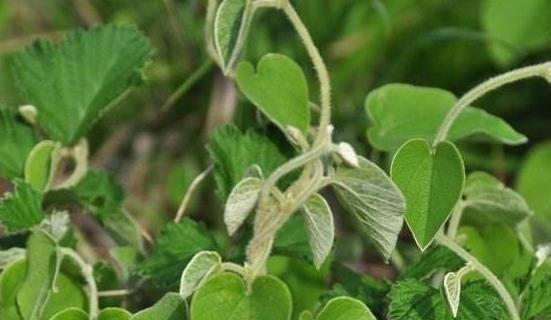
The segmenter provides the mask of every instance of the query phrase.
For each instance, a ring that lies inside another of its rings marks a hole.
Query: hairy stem
[[[290,2],[288,1],[283,3],[283,10],[301,39],[311,59],[318,76],[320,87],[321,98],[320,96],[321,111],[318,135],[317,136],[314,145],[319,145],[329,138],[326,128],[330,125],[331,119],[331,87],[329,73],[321,55],[310,34],[300,17]]]
[[[453,210],[449,223],[447,231],[447,236],[452,239],[455,239],[461,220],[461,219],[463,215],[464,205],[463,201],[460,201]]]
[[[453,124],[464,109],[478,99],[492,91],[507,84],[528,78],[535,77],[549,77],[549,73],[551,72],[551,62],[547,62],[514,70],[495,77],[488,80],[479,85],[468,92],[460,98],[446,116],[434,140],[433,145],[436,145],[446,139]]]
[[[511,320],[520,320],[519,313],[513,299],[505,287],[497,277],[485,266],[477,259],[464,249],[461,246],[451,239],[439,233],[435,239],[441,244],[451,250],[468,263],[477,271],[493,286],[505,304],[511,316]]]
[[[82,274],[88,286],[89,306],[89,320],[97,320],[99,312],[98,299],[98,292],[97,285],[94,278],[92,266],[85,262],[80,256],[80,255],[73,250],[69,248],[60,248],[60,252],[63,256],[67,256],[71,258],[80,268]]]

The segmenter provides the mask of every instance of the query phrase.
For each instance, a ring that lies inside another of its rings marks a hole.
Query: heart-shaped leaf
[[[249,177],[244,179],[235,186],[231,192],[226,202],[224,213],[224,221],[229,234],[233,235],[242,224],[243,224],[250,213],[255,207],[258,201],[258,200],[262,186],[262,180],[254,177]]]
[[[37,144],[30,152],[25,163],[25,181],[34,188],[40,192],[47,190],[50,186],[55,173],[56,163],[59,156],[58,153],[60,146],[59,144],[49,140],[45,140]]]
[[[341,203],[345,207],[359,219],[376,246],[383,256],[388,259],[395,247],[398,235],[402,227],[405,210],[405,201],[403,195],[386,173],[377,166],[364,158],[359,157],[359,168],[353,168],[346,166],[339,167],[334,178],[334,187]]]
[[[285,284],[273,276],[262,276],[255,279],[251,287],[251,292],[248,294],[246,286],[242,279],[234,274],[222,273],[213,277],[196,292],[191,303],[191,318],[195,320],[289,320],[291,316],[292,306],[291,298],[289,290]]]
[[[66,145],[73,145],[82,137],[99,117],[124,93],[130,88],[143,82],[141,70],[149,59],[152,51],[149,41],[135,28],[109,25],[95,28],[88,31],[77,31],[69,33],[59,44],[44,40],[39,41],[12,57],[13,73],[18,87],[24,95],[27,103],[34,105],[38,109],[37,119],[40,126],[52,140],[61,142]]]
[[[187,298],[193,294],[200,286],[204,281],[206,279],[221,266],[222,260],[219,254],[213,251],[201,251],[194,256],[183,271],[180,284],[180,295],[185,298]]]
[[[437,132],[446,115],[458,99],[450,92],[437,88],[423,87],[401,84],[389,84],[370,92],[366,100],[366,109],[369,117],[373,122],[373,126],[368,129],[368,140],[375,148],[386,151],[393,151],[407,141],[414,138],[421,138],[431,141]],[[450,141],[473,137],[489,138],[493,141],[497,141],[505,144],[514,145],[525,143],[527,138],[516,131],[504,121],[478,108],[467,107],[459,116],[451,128],[448,137]]]
[[[315,265],[319,269],[332,249],[334,238],[334,225],[332,212],[326,200],[320,195],[320,194],[315,193],[303,204],[303,211],[305,215],[305,224],[306,224],[309,237],[309,241],[312,251]]]
[[[165,296],[153,306],[147,309],[141,311],[135,314],[132,318],[132,320],[183,320],[187,319],[187,304],[185,299],[179,294],[170,292],[170,293],[165,294]]]
[[[48,320],[89,320],[89,317],[87,313],[80,309],[76,308],[68,308],[68,309],[61,311],[57,313]]]
[[[244,61],[239,64],[237,70],[237,82],[242,92],[273,122],[280,127],[282,131],[286,132],[287,127],[291,126],[301,130],[304,135],[307,131],[310,123],[310,113],[308,104],[309,100],[308,87],[306,78],[300,66],[291,59],[286,56],[278,54],[267,54],[260,60],[256,71],[251,63]]]
[[[219,7],[216,15],[214,27],[214,34],[215,46],[221,61],[223,70],[225,74],[229,73],[238,58],[247,36],[251,21],[254,13],[250,4],[251,0],[224,0]]]
[[[404,193],[406,200],[406,220],[419,247],[423,250],[429,245],[440,228],[448,217],[460,198],[465,178],[463,161],[457,148],[451,142],[441,142],[433,151],[425,140],[419,139],[413,139],[408,142],[397,151],[392,164],[391,173],[392,178]]]
[[[316,320],[376,320],[375,316],[371,312],[361,301],[348,297],[338,297],[329,301],[316,317]]]
[[[132,314],[124,309],[112,307],[110,308],[102,309],[98,316],[98,320],[130,320],[132,316]]]

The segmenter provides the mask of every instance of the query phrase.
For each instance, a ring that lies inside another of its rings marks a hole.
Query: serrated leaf
[[[497,63],[503,66],[509,66],[526,54],[533,50],[546,48],[551,40],[551,3],[546,0],[516,1],[515,0],[484,0],[482,4],[481,25],[488,36],[495,41],[488,41],[489,50],[492,57]]]
[[[154,246],[152,254],[139,264],[136,271],[143,276],[150,276],[157,285],[165,286],[177,284],[185,267],[196,253],[203,251],[215,251],[216,245],[214,240],[205,228],[189,218],[185,218],[179,223],[171,223],[167,224],[161,233]]]
[[[187,304],[184,298],[178,294],[169,292],[170,293],[165,294],[162,299],[158,301],[155,305],[147,309],[141,311],[135,314],[132,318],[132,320],[183,320],[187,319]]]
[[[236,75],[236,79],[240,89],[264,114],[285,133],[289,126],[297,128],[305,135],[310,126],[310,116],[308,86],[305,76],[300,66],[291,59],[283,55],[277,54],[267,54],[260,60],[256,69],[252,64],[246,61],[241,62],[238,66]]]
[[[24,174],[24,165],[29,153],[37,142],[37,138],[34,133],[32,128],[18,121],[15,113],[0,107],[0,176],[10,180],[16,178],[23,178]]]
[[[461,278],[472,269],[470,265],[464,267],[457,272],[448,272],[445,276],[443,282],[445,296],[449,306],[451,307],[452,315],[455,319],[457,316],[460,303],[461,289]]]
[[[92,212],[97,216],[100,221],[104,222],[111,216],[119,214],[121,210],[123,201],[125,196],[124,191],[112,175],[104,171],[94,171],[90,170],[86,175],[76,186],[71,189],[81,201],[85,203]]]
[[[44,216],[42,209],[42,195],[33,189],[31,186],[20,180],[16,180],[14,193],[5,195],[3,199],[0,200],[0,223],[7,227],[9,232],[16,232],[24,230],[36,225],[40,224]]]
[[[194,256],[183,271],[180,283],[180,295],[185,299],[192,295],[200,286],[204,281],[221,267],[222,259],[220,255],[216,252],[208,251],[201,251]]]
[[[238,58],[248,32],[252,17],[254,13],[249,0],[223,0],[217,11],[214,24],[214,34],[215,46],[221,61],[223,70],[225,74],[229,73],[236,62]]]
[[[421,255],[404,270],[400,276],[402,280],[409,278],[422,280],[431,276],[436,272],[443,270],[445,271],[458,270],[464,263],[464,261],[448,248],[440,246],[433,246],[424,251],[422,255]]]
[[[24,282],[22,284],[20,289],[17,294],[17,302],[21,316],[26,320],[37,320],[41,318],[48,300],[52,292],[53,287],[58,271],[59,266],[57,245],[51,237],[42,231],[34,231],[30,237],[27,244],[27,265]]]
[[[398,235],[402,227],[405,208],[405,202],[401,192],[384,171],[366,159],[359,156],[359,168],[339,167],[334,177],[334,187],[339,197],[340,203],[358,218],[366,229],[367,233],[383,256],[388,259],[395,247]]]
[[[376,319],[368,308],[360,301],[352,298],[346,297],[338,297],[329,301],[320,312],[315,319],[318,320],[376,320]]]
[[[50,318],[49,320],[89,320],[88,314],[82,310],[77,308],[69,308],[67,309],[59,312]]]
[[[463,192],[464,196],[464,217],[465,221],[471,221],[491,223],[498,223],[503,222],[514,226],[532,214],[532,212],[523,198],[513,190],[504,186],[501,182],[491,175],[481,172],[474,172],[468,176],[465,185]]]
[[[413,279],[407,279],[394,285],[389,296],[390,300],[389,315],[389,320],[452,320],[453,318],[446,306],[446,302],[440,291]],[[463,320],[487,320],[508,319],[508,315],[503,303],[495,291],[485,283],[478,281],[466,284],[463,289],[460,308],[456,319]]]
[[[43,39],[11,57],[12,67],[17,86],[26,98],[26,103],[34,105],[38,111],[37,119],[40,126],[52,140],[59,141],[66,145],[73,145],[85,134],[99,117],[127,90],[143,82],[141,70],[149,59],[152,49],[147,39],[135,28],[109,25],[94,28],[87,31],[76,31],[68,33],[58,45]]]
[[[233,187],[243,179],[251,166],[256,165],[262,170],[263,174],[267,176],[274,170],[286,161],[286,159],[275,144],[266,137],[250,130],[243,133],[236,127],[231,125],[217,129],[213,135],[208,146],[208,151],[215,165],[214,176],[216,184],[216,193],[221,201],[225,202]]]
[[[547,274],[543,279],[539,279],[533,278],[523,294],[522,306],[523,304],[522,313],[522,320],[546,320],[551,319],[551,299],[548,298],[551,297],[551,275]]]
[[[326,200],[320,195],[320,194],[316,193],[309,197],[302,206],[305,217],[305,221],[309,237],[309,241],[312,252],[315,266],[319,269],[329,254],[333,246],[335,231],[332,212]]]
[[[250,292],[248,294],[246,286],[242,279],[235,274],[223,273],[213,277],[198,290],[192,299],[191,308],[191,319],[197,320],[289,320],[291,316],[292,306],[291,298],[289,290],[283,282],[272,276],[261,276],[256,278],[252,284]]]
[[[133,315],[129,312],[125,310],[120,308],[110,307],[111,308],[102,309],[98,315],[98,320],[130,320],[132,316]]]
[[[366,102],[366,110],[373,124],[368,130],[368,140],[377,149],[387,151],[393,151],[410,139],[419,138],[432,141],[445,117],[448,112],[458,99],[451,93],[442,89],[401,84],[390,84],[372,91],[368,96]],[[517,132],[503,120],[477,108],[467,107],[459,116],[451,128],[448,137],[449,141],[454,141],[466,138],[480,136],[509,145],[518,145],[526,142],[528,138]]]
[[[262,187],[262,180],[256,178],[250,177],[244,179],[235,186],[228,197],[225,205],[224,216],[224,221],[229,234],[232,235],[237,231],[255,207],[258,201]]]
[[[433,151],[425,140],[413,139],[408,142],[397,151],[392,163],[391,174],[392,178],[404,194],[407,208],[405,218],[418,246],[423,250],[427,248],[438,231],[447,219],[460,198],[464,183],[465,177],[463,161],[456,147],[451,142],[441,142]]]

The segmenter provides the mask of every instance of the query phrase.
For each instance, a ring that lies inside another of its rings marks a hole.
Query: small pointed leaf
[[[361,301],[348,297],[338,297],[329,301],[316,317],[316,320],[376,320],[375,316],[371,312]]]
[[[257,204],[262,186],[262,182],[259,178],[250,177],[244,179],[235,186],[228,197],[224,213],[224,220],[229,234],[232,235],[237,231]]]
[[[153,306],[147,309],[141,311],[135,314],[130,320],[183,320],[187,319],[187,304],[185,299],[179,294],[170,292],[170,293],[165,294],[165,296]]]
[[[327,202],[320,194],[316,193],[306,200],[303,206],[303,210],[305,215],[305,220],[309,237],[309,241],[316,267],[320,268],[330,252],[332,248],[334,240],[334,225],[332,212]]]
[[[457,317],[458,312],[460,303],[461,287],[461,281],[462,277],[472,269],[469,264],[461,269],[457,272],[450,272],[445,275],[444,280],[444,290],[445,296],[450,307],[454,318]]]

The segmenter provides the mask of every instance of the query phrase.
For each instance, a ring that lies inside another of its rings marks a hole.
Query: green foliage
[[[98,320],[130,320],[132,316],[129,312],[123,309],[117,308],[108,308],[101,310],[101,311],[98,316]]]
[[[440,246],[431,246],[420,256],[405,269],[400,276],[400,279],[418,279],[420,280],[425,279],[431,276],[436,272],[441,271],[447,271],[456,270],[464,264],[463,260],[450,250],[448,248]]]
[[[138,264],[136,271],[141,275],[151,277],[156,284],[162,286],[166,286],[175,285],[180,280],[180,276],[186,265],[198,251],[212,250],[216,250],[216,244],[214,240],[204,227],[189,218],[186,218],[179,223],[170,223],[166,225],[157,240],[151,255]]]
[[[330,300],[327,304],[320,312],[315,319],[318,320],[347,320],[351,319],[364,320],[376,320],[376,319],[368,308],[361,302],[357,300],[347,297],[341,297]]]
[[[388,151],[395,150],[407,141],[414,138],[420,138],[431,142],[447,113],[457,101],[456,97],[448,91],[440,89],[427,87],[419,87],[402,84],[390,84],[372,91],[368,96],[366,102],[366,110],[373,124],[368,130],[368,140],[377,149]],[[510,145],[518,145],[526,142],[527,138],[516,131],[504,121],[480,109],[468,106],[460,115],[454,123],[448,136],[448,140],[453,141],[472,137],[473,138],[480,137]]]
[[[57,313],[48,320],[88,320],[89,318],[85,311],[80,310],[82,309],[74,308],[69,308],[64,310]]]
[[[235,320],[239,319],[262,320],[290,320],[292,308],[289,290],[284,283],[272,276],[263,276],[256,278],[252,285],[250,293],[248,293],[244,281],[234,274],[227,273],[223,273],[213,277],[206,283],[202,286],[194,296],[191,305],[191,318],[195,320]],[[213,304],[216,308],[212,308]]]
[[[484,0],[482,8],[481,22],[484,30],[494,41],[489,42],[489,50],[491,55],[496,62],[502,66],[508,66],[516,62],[525,55],[532,51],[544,48],[549,45],[551,38],[551,2],[544,0],[534,0],[526,2],[511,0]]]
[[[186,319],[187,309],[187,304],[180,294],[173,293],[167,293],[155,305],[147,309],[141,311],[135,314],[132,318],[132,320],[179,320]]]
[[[447,219],[460,198],[465,178],[464,167],[461,156],[455,146],[448,142],[443,142],[437,145],[433,151],[425,140],[415,139],[409,141],[398,150],[393,160],[391,172],[392,178],[405,195],[407,208],[405,216],[406,221],[413,234],[418,246],[423,250],[427,248],[438,231]]]
[[[402,319],[413,320],[450,320],[454,319],[447,307],[446,302],[440,291],[422,283],[416,280],[411,279],[402,281],[394,285],[389,295],[390,301],[389,319],[394,320]],[[490,287],[481,282],[472,282],[465,285],[462,291],[461,298],[461,303],[458,314],[456,319],[463,320],[488,320],[507,319],[507,313],[502,303]]]
[[[522,317],[526,320],[542,320],[551,319],[551,301],[549,298],[551,295],[551,275],[547,274],[544,278],[538,281],[531,281],[523,295],[523,302]]]
[[[236,79],[240,89],[269,119],[281,128],[285,133],[289,126],[296,128],[306,134],[310,124],[310,120],[308,87],[306,78],[300,66],[291,59],[283,55],[275,54],[268,54],[262,58],[258,64],[256,71],[253,65],[248,62],[241,62],[237,69]]]
[[[191,296],[204,282],[208,277],[221,268],[222,262],[222,258],[217,252],[205,251],[201,251],[194,256],[183,271],[180,282],[180,295],[184,298]]]
[[[339,167],[333,181],[335,189],[343,205],[358,218],[381,254],[387,260],[395,247],[398,235],[402,227],[405,208],[404,198],[398,188],[390,179],[384,171],[366,159],[360,157],[359,168]]]
[[[82,203],[101,221],[105,223],[112,217],[121,214],[122,205],[125,195],[122,187],[118,184],[113,176],[104,171],[89,171],[86,175],[75,187],[71,189]]]
[[[31,186],[20,180],[15,180],[15,193],[7,193],[0,201],[0,223],[6,227],[11,232],[17,232],[27,229],[40,223],[44,216],[42,209],[42,195],[38,192],[34,190]]]
[[[249,177],[244,179],[235,186],[229,195],[225,205],[224,214],[224,222],[230,235],[233,235],[245,221],[248,216],[256,206],[262,186],[262,180],[254,177]]]
[[[23,93],[27,103],[34,105],[38,109],[37,122],[51,139],[70,145],[77,143],[105,111],[111,105],[130,88],[143,82],[141,70],[149,59],[152,50],[147,39],[133,27],[105,26],[86,31],[71,31],[58,45],[46,40],[41,40],[12,57],[13,74],[19,89]]]
[[[463,193],[464,201],[464,214],[466,220],[475,221],[482,223],[496,223],[503,222],[514,226],[532,214],[532,212],[523,198],[513,190],[504,186],[504,184],[491,175],[481,172],[474,172],[467,177]]]
[[[225,201],[235,185],[242,180],[248,169],[253,165],[257,165],[261,168],[263,175],[268,175],[276,168],[280,165],[285,162],[285,158],[276,145],[266,137],[251,131],[243,133],[237,128],[233,126],[228,126],[217,129],[212,137],[208,147],[208,150],[215,166],[214,176],[216,183],[216,191],[221,201]]]
[[[10,179],[19,178],[23,178],[24,172],[24,166],[28,155],[37,142],[37,139],[31,127],[25,125],[19,122],[14,113],[0,106],[0,177]]]
[[[305,217],[305,221],[309,237],[309,241],[313,256],[314,263],[319,269],[324,261],[325,261],[331,250],[333,245],[335,228],[331,209],[325,199],[321,195],[316,193],[306,200],[303,206],[303,210]]]

